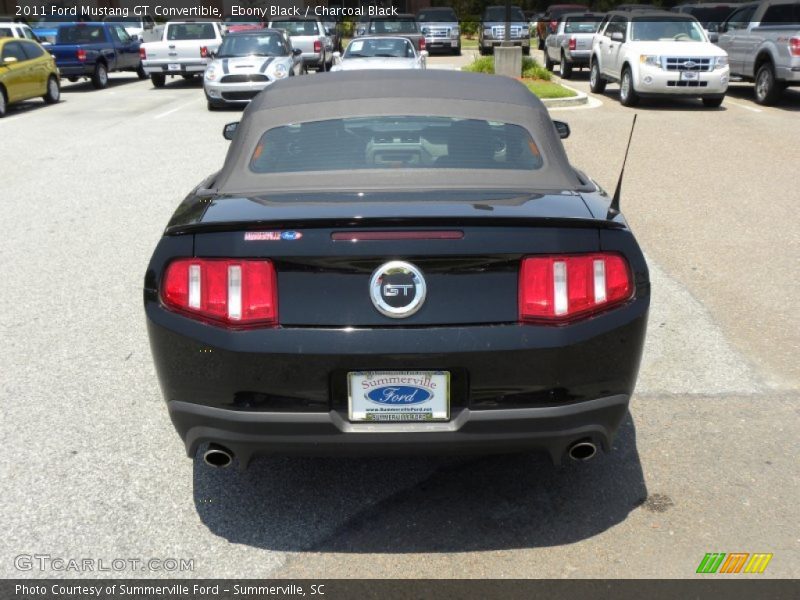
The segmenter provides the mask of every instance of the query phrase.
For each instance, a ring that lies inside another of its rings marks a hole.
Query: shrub
[[[523,56],[522,67],[522,77],[545,80],[549,81],[552,74],[532,58]],[[461,68],[465,71],[490,74],[494,74],[494,56],[477,57],[471,64]]]

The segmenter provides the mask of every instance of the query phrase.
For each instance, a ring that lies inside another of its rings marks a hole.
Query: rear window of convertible
[[[335,119],[287,125],[270,129],[262,136],[251,157],[250,170],[256,173],[278,173],[399,168],[404,169],[432,168],[534,170],[541,168],[543,163],[539,149],[527,130],[517,125],[492,121],[443,117],[395,116],[378,116]]]

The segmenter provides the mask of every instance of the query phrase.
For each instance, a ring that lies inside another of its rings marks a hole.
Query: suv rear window
[[[564,29],[564,33],[596,33],[601,21],[601,17],[593,16],[577,16],[567,18]]]
[[[276,21],[272,23],[272,27],[284,30],[291,36],[318,36],[319,34],[318,26],[316,21],[306,20],[308,21]]]
[[[527,130],[517,125],[480,120],[427,116],[375,116],[324,120],[278,127],[268,130],[261,138],[250,160],[250,170],[256,173],[278,173],[378,169],[422,169],[429,168],[535,170],[541,168],[543,163],[540,151]]]

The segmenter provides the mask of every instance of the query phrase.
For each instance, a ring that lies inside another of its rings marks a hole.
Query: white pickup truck
[[[590,88],[593,93],[602,93],[608,81],[620,83],[620,103],[626,106],[634,106],[641,97],[655,96],[670,97],[700,97],[706,107],[719,107],[727,91],[729,80],[728,54],[710,42],[700,24],[694,17],[663,11],[609,11],[593,42],[590,63]]]
[[[149,42],[140,45],[140,56],[145,73],[149,75],[155,87],[164,87],[167,76],[181,76],[186,79],[190,79],[203,73],[222,42],[223,34],[223,25],[218,21],[172,21],[167,23],[161,41]]]
[[[747,81],[755,81],[755,99],[759,104],[768,105],[776,102],[785,88],[789,86],[800,86],[800,0],[766,0],[759,2],[744,4],[729,16],[721,25],[717,35],[712,34],[712,39],[717,38],[718,45],[729,53],[731,76]]]

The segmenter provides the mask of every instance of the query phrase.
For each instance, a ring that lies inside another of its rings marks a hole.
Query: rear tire
[[[46,92],[42,99],[48,104],[54,104],[60,102],[60,87],[58,79],[55,76],[51,75],[48,79]]]
[[[144,80],[148,78],[148,76],[143,66],[140,61],[140,63],[136,71],[137,76],[140,80]]]
[[[596,60],[593,60],[590,67],[590,89],[592,93],[602,94],[605,90],[606,86],[606,81],[602,77]]]
[[[7,114],[7,110],[8,104],[6,94],[4,88],[0,85],[0,118],[3,118]]]
[[[705,107],[710,108],[716,108],[720,107],[723,101],[723,97],[702,97],[702,101]]]
[[[161,88],[165,86],[166,80],[165,75],[156,73],[151,75],[151,79],[153,86],[157,88]]]
[[[563,52],[561,56],[560,69],[560,76],[564,79],[570,79],[573,73],[573,69],[572,64],[568,62]]]
[[[78,77],[72,76],[71,76],[67,78],[69,82],[74,83],[78,81]]]
[[[622,73],[620,84],[620,102],[623,106],[630,107],[634,106],[639,102],[639,97],[634,88],[632,74],[630,67],[625,67]]]
[[[104,89],[108,87],[109,80],[108,79],[108,71],[106,65],[102,62],[97,62],[94,72],[91,78],[91,82],[95,89]]]
[[[783,91],[783,86],[778,83],[775,78],[774,69],[770,61],[765,61],[758,69],[755,79],[755,84],[754,93],[756,102],[761,105],[771,105],[777,102],[778,99]]]

